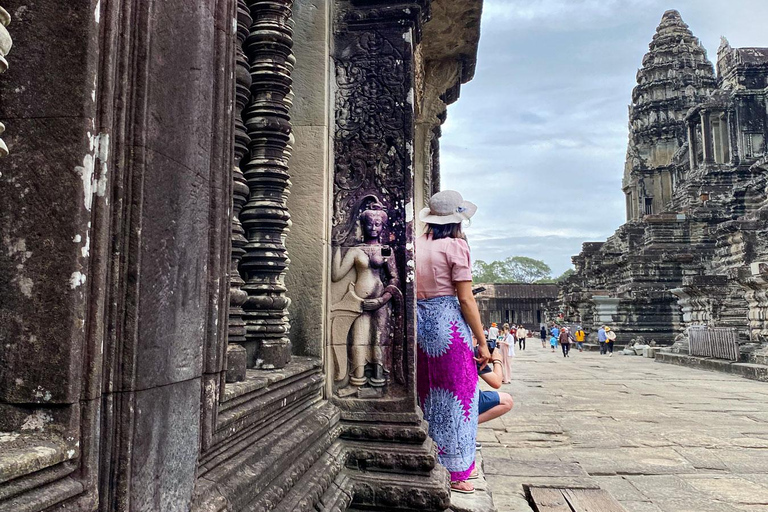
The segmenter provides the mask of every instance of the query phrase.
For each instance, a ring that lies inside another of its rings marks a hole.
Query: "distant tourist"
[[[598,331],[597,336],[600,348],[600,355],[604,355],[606,352],[606,343],[607,339],[606,332],[606,326],[601,326]]]
[[[564,327],[559,334],[559,342],[561,346],[564,357],[569,357],[570,345],[570,337],[568,328]]]
[[[521,350],[525,350],[526,340],[528,333],[527,329],[521,325],[517,327],[516,335],[518,343]]]
[[[609,353],[609,357],[612,357],[613,354],[614,342],[616,338],[616,332],[612,331],[610,327],[606,326],[605,329],[606,343],[605,343],[607,350]]]
[[[560,331],[560,327],[559,329],[558,325],[553,323],[553,325],[550,332],[555,338],[559,337]]]
[[[514,349],[515,339],[510,330],[510,325],[506,322],[503,326],[503,330],[499,345],[499,358],[501,362],[502,376],[502,383],[507,384],[511,382],[511,361],[515,354]]]
[[[462,493],[474,493],[474,487],[469,480],[475,469],[475,464],[479,387],[476,362],[481,370],[486,367],[491,357],[476,302],[472,290],[472,281],[470,251],[462,231],[462,223],[472,216],[478,207],[464,200],[458,192],[446,190],[433,195],[428,206],[419,213],[419,217],[427,226],[426,233],[416,240],[417,349],[417,390],[419,402],[429,426],[429,434],[437,445],[438,461],[450,471],[451,490]],[[478,338],[477,356],[473,357],[472,334]]]
[[[576,346],[579,352],[583,352],[583,347],[586,335],[584,330],[583,330],[582,326],[578,326],[574,334],[574,337],[576,342]]]
[[[487,340],[489,334],[488,327],[487,329],[483,323],[483,332]]]
[[[542,346],[542,348],[546,348],[547,330],[546,328],[543,324],[540,329],[540,335]]]
[[[496,341],[498,339],[499,335],[499,330],[496,323],[492,323],[490,328],[488,331],[488,339]]]
[[[551,351],[554,353],[556,350],[558,342],[558,337],[554,335],[554,331],[550,338],[550,343]]]

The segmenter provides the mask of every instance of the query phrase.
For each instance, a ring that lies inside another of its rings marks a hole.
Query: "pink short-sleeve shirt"
[[[470,253],[467,242],[462,239],[445,238],[436,240],[425,234],[417,238],[415,247],[417,299],[427,299],[442,296],[456,295],[454,282],[472,281]]]

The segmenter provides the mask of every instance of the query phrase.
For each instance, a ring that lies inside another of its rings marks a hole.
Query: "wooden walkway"
[[[580,489],[558,488],[528,487],[527,492],[535,512],[627,512],[624,507],[606,491],[599,489]]]

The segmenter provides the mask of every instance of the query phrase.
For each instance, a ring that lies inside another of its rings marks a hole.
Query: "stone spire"
[[[706,51],[682,19],[678,10],[666,11],[642,61],[643,67],[637,72],[637,84],[632,93],[632,103],[629,108],[629,141],[623,187],[628,194],[630,188],[643,187],[642,171],[651,171],[669,166],[675,153],[685,143],[685,128],[684,117],[687,111],[716,87],[716,79],[712,63],[708,60]]]
[[[651,169],[669,165],[672,156],[684,141],[684,114],[717,86],[712,63],[707,58],[706,51],[682,19],[678,11],[671,10],[665,12],[642,62],[643,66],[637,73],[637,85],[632,92],[632,104],[629,111],[630,147],[628,166],[632,169]]]

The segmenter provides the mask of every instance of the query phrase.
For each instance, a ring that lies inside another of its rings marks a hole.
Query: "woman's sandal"
[[[473,469],[473,471],[472,471],[467,479],[468,480],[476,480],[480,478],[479,473],[477,469]]]
[[[456,481],[451,483],[450,487],[451,491],[463,494],[474,494],[475,491],[474,486],[466,481]]]

